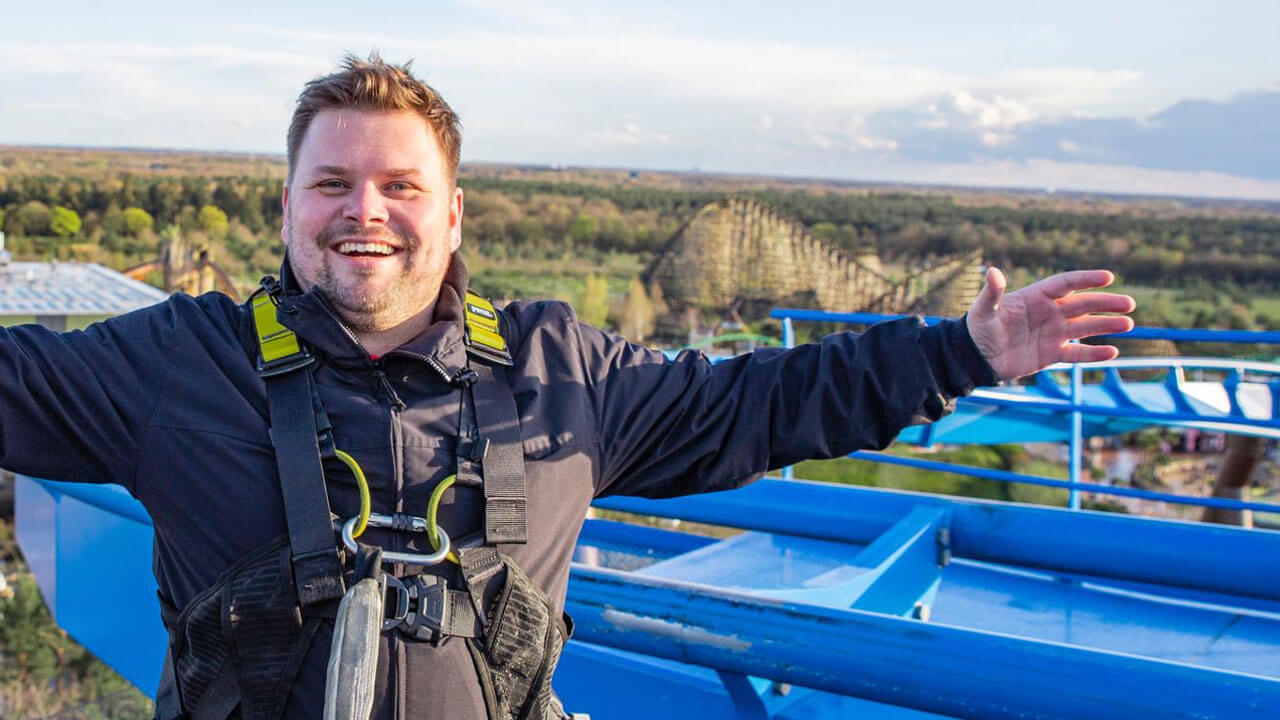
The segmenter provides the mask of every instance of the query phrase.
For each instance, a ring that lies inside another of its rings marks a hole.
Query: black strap
[[[501,543],[522,544],[527,542],[527,504],[525,470],[518,412],[513,392],[507,381],[506,368],[500,365],[481,362],[470,364],[478,377],[471,390],[479,435],[477,442],[483,449],[482,469],[485,500],[485,542],[492,545]]]
[[[182,709],[174,676],[174,666],[171,652],[167,652],[156,699],[155,716],[156,720],[227,720],[240,703],[240,696],[234,662],[229,659],[220,666],[217,673],[201,697],[200,704],[188,714]]]
[[[203,695],[199,706],[193,709],[190,715],[191,720],[227,720],[240,702],[240,697],[235,664],[229,660],[224,662],[219,671]]]
[[[446,590],[446,600],[449,606],[445,613],[446,621],[441,630],[444,635],[472,638],[483,636],[483,627],[479,621],[473,605],[473,601],[468,592],[453,590]]]
[[[182,709],[176,681],[171,647],[167,647],[162,673],[155,699],[155,720],[179,720],[182,716]]]
[[[485,588],[491,579],[501,578],[500,572],[505,568],[501,554],[491,544],[477,547],[464,547],[454,548],[458,557],[460,570],[478,620],[482,625],[488,622],[486,615]]]
[[[270,437],[275,451],[288,528],[295,585],[300,604],[304,607],[317,603],[340,598],[344,592],[342,569],[338,557],[317,437],[316,414],[312,396],[310,371],[302,369],[265,378],[271,419]]]

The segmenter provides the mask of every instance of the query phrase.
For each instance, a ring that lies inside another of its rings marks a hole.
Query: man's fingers
[[[1007,286],[1007,280],[1001,271],[997,267],[988,267],[984,287],[974,304],[976,309],[980,309],[989,313],[994,313],[999,305]]]
[[[1069,296],[1058,301],[1059,306],[1068,318],[1073,318],[1092,313],[1125,313],[1132,312],[1136,305],[1134,299],[1127,295],[1111,293],[1085,293]]]
[[[1028,289],[1034,289],[1056,299],[1064,297],[1072,292],[1103,287],[1111,284],[1114,280],[1114,274],[1106,270],[1081,270],[1065,272],[1048,277],[1033,284]]]
[[[1087,316],[1068,321],[1068,334],[1071,339],[1077,339],[1100,335],[1106,335],[1122,333],[1131,330],[1134,325],[1133,320],[1126,316]]]
[[[1062,349],[1061,361],[1069,363],[1079,363],[1100,362],[1114,359],[1120,354],[1116,347],[1107,345],[1099,346],[1080,344],[1068,344]]]

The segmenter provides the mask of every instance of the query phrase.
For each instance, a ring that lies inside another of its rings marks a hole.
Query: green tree
[[[84,653],[63,635],[52,622],[33,579],[28,575],[21,575],[13,585],[13,596],[0,600],[0,644],[5,656],[17,660],[0,664],[0,680],[20,680],[30,683],[46,683],[54,679],[65,666],[67,660],[76,658]]]
[[[222,240],[227,234],[229,226],[227,214],[217,206],[211,205],[203,205],[198,214],[198,225],[211,239]]]
[[[121,208],[113,202],[108,205],[103,214],[101,224],[104,231],[109,235],[120,235],[126,232],[126,229]]]
[[[141,234],[152,229],[154,225],[154,221],[151,215],[145,210],[139,207],[132,206],[124,209],[123,214],[123,221],[125,229],[128,233],[136,237]]]
[[[600,227],[598,235],[600,247],[618,250],[631,250],[635,233],[630,224],[622,216],[615,214],[606,215],[600,223]]]
[[[56,206],[51,209],[49,225],[51,232],[61,238],[68,238],[78,234],[82,227],[82,221],[77,211],[61,206]]]
[[[655,325],[655,315],[651,301],[642,283],[638,277],[633,277],[629,285],[628,291],[623,304],[622,313],[619,323],[619,330],[623,336],[637,343],[642,343],[648,335],[652,333]]]
[[[578,215],[570,225],[568,231],[570,236],[574,241],[579,243],[593,241],[598,234],[599,230],[599,225],[597,219],[592,215],[585,213]]]
[[[577,309],[578,315],[584,323],[600,328],[606,322],[609,308],[608,295],[608,284],[606,278],[600,275],[593,273],[586,276],[582,299]]]
[[[41,235],[48,232],[51,212],[47,205],[39,201],[33,200],[24,203],[7,218],[6,230],[15,235]]]
[[[819,222],[812,226],[810,232],[814,239],[829,245],[834,245],[839,229],[836,225],[830,222]]]
[[[4,217],[5,217],[3,208],[0,208],[0,229],[4,229]]]

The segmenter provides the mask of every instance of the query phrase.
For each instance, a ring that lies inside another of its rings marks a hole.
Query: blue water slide
[[[659,501],[612,497],[595,503],[603,515],[586,520],[576,551],[566,606],[578,625],[555,682],[568,707],[601,720],[641,718],[860,718],[903,720],[934,718],[1274,718],[1280,705],[1280,532],[769,478],[737,491]],[[1169,358],[1119,361],[1089,368],[1055,367],[1025,382],[977,392],[938,425],[908,429],[901,438],[915,443],[1069,441],[1159,424],[1276,438],[1279,366],[1238,360]],[[143,508],[121,488],[18,478],[17,537],[58,624],[147,693],[155,692],[164,643],[151,573],[151,524]],[[1173,497],[1173,501],[1276,513],[1280,506],[1254,500]],[[1014,481],[1012,472],[928,466]],[[926,459],[858,455],[872,461],[917,465]],[[660,519],[634,525],[611,513],[627,513]],[[1118,494],[1148,492],[1132,488],[1097,488]]]

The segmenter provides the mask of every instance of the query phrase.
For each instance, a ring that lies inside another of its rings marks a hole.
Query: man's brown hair
[[[339,71],[314,79],[307,83],[299,97],[287,134],[287,152],[289,179],[293,176],[301,143],[315,115],[325,109],[348,108],[389,112],[407,110],[415,112],[425,120],[433,132],[446,161],[450,180],[455,180],[460,157],[461,128],[458,116],[433,88],[412,75],[409,62],[399,65],[386,63],[375,51],[366,61],[347,53]]]

